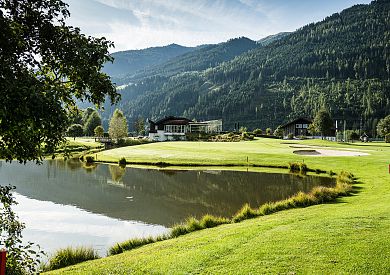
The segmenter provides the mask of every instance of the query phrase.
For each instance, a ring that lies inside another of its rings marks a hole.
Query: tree
[[[68,128],[67,132],[68,136],[73,137],[75,141],[75,138],[83,135],[83,126],[79,124],[73,124]]]
[[[83,112],[82,119],[82,124],[85,124],[88,120],[88,119],[90,116],[95,110],[94,108],[90,107],[86,108]]]
[[[377,131],[380,136],[385,136],[390,133],[390,115],[387,116],[379,121],[377,127]]]
[[[144,132],[145,127],[145,123],[143,118],[141,117],[140,117],[135,121],[134,126],[134,128],[137,133],[137,134],[141,134],[142,132],[143,130]]]
[[[96,110],[90,115],[84,125],[84,133],[88,136],[92,136],[94,135],[94,131],[96,127],[101,125],[101,120],[100,116]]]
[[[13,211],[12,206],[17,204],[12,194],[14,187],[8,186],[0,186],[0,201],[2,205],[0,208],[0,245],[7,247],[7,257],[6,268],[7,274],[36,274],[38,271],[40,260],[44,253],[40,249],[33,251],[33,243],[22,244],[22,231],[25,227],[24,224],[19,221],[17,216]]]
[[[331,117],[329,112],[326,109],[322,108],[323,109],[319,110],[313,122],[313,126],[316,132],[320,133],[322,137],[327,135],[330,134],[331,129],[333,125],[333,121]]]
[[[281,138],[283,138],[284,132],[281,126],[279,126],[275,129],[274,134],[274,136]]]
[[[104,38],[86,37],[79,29],[65,25],[65,20],[70,15],[66,4],[60,0],[0,0],[0,158],[9,161],[15,159],[22,163],[30,160],[41,161],[45,152],[52,152],[65,138],[65,133],[69,124],[69,113],[75,106],[76,100],[89,101],[96,105],[103,103],[107,95],[113,103],[119,101],[119,96],[109,77],[101,71],[103,64],[112,60],[107,49],[114,45]],[[39,251],[37,258],[31,242],[26,245],[21,243],[23,225],[18,219],[11,207],[16,204],[11,191],[14,187],[0,186],[0,246],[6,246],[8,251],[7,264],[7,274],[36,274],[39,264]]]
[[[123,112],[118,109],[116,109],[110,121],[109,126],[109,133],[110,137],[117,140],[127,137],[128,128],[127,123],[126,117],[124,116]]]
[[[103,137],[104,133],[104,130],[102,126],[101,125],[97,126],[94,130],[94,132],[96,137]]]
[[[109,77],[100,71],[105,63],[112,60],[107,49],[114,45],[104,38],[98,38],[88,37],[81,33],[80,29],[65,25],[65,20],[70,16],[66,4],[60,0],[36,0],[32,1],[24,0],[0,0],[0,105],[2,109],[0,113],[0,158],[8,160],[16,159],[22,162],[29,160],[41,160],[45,150],[52,151],[63,141],[68,122],[68,110],[75,105],[75,100],[86,100],[98,105],[102,103],[107,95],[113,103],[118,100],[119,96]]]

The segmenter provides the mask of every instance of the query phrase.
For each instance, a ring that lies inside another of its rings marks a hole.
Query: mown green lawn
[[[295,144],[286,144],[287,141],[264,139],[249,142],[229,143],[174,142],[158,143],[122,148],[102,152],[98,154],[98,160],[115,161],[124,156],[128,161],[210,164],[246,164],[247,156],[251,164],[284,165],[291,161],[304,161],[310,168],[337,171],[346,170],[352,172],[358,177],[360,182],[355,188],[356,195],[339,199],[334,203],[284,211],[235,224],[225,225],[196,232],[173,239],[145,246],[122,254],[84,263],[54,272],[63,272],[84,274],[175,273],[262,274],[266,273],[295,274],[390,274],[390,177],[388,165],[390,164],[390,145],[385,143],[353,144],[340,144],[323,141],[290,141],[302,145],[326,146],[330,149],[348,149],[364,151],[371,155],[356,157],[326,157],[300,156],[293,154]]]

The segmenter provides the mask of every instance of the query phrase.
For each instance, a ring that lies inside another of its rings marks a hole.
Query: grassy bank
[[[262,139],[251,142],[229,143],[189,143],[181,142],[152,144],[101,152],[97,157],[113,161],[122,157],[135,161],[166,161],[178,163],[209,164],[245,164],[247,156],[250,163],[268,165],[285,165],[289,162],[304,161],[311,168],[338,172],[346,170],[354,173],[360,182],[355,189],[358,193],[352,196],[337,199],[335,203],[322,204],[304,208],[291,209],[233,224],[228,224],[205,230],[194,232],[177,238],[151,244],[114,256],[69,267],[57,272],[66,272],[84,274],[108,273],[112,274],[139,273],[249,273],[255,271],[259,273],[322,273],[385,274],[390,272],[389,258],[390,252],[390,241],[387,235],[390,230],[390,177],[388,170],[390,146],[385,144],[338,144],[322,141],[299,141],[289,145],[285,141]],[[296,145],[311,147],[311,145],[338,150],[362,150],[371,155],[361,157],[328,157],[300,156],[293,154]]]

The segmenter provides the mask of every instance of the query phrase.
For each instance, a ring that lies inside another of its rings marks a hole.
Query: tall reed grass
[[[70,247],[65,248],[57,250],[47,263],[42,266],[43,271],[48,271],[58,269],[72,265],[74,265],[85,261],[92,260],[100,258],[96,251],[90,247],[75,247],[77,248]]]

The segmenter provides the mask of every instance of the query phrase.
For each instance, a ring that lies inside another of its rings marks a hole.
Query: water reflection
[[[30,162],[25,165],[4,163],[0,168],[0,184],[12,184],[17,186],[17,193],[29,198],[42,201],[49,201],[63,205],[72,205],[89,212],[99,214],[116,219],[138,221],[149,224],[156,224],[168,226],[181,221],[191,215],[199,217],[207,213],[222,216],[232,216],[244,203],[248,202],[253,206],[257,206],[268,201],[276,201],[290,196],[300,191],[308,191],[318,185],[330,185],[335,183],[326,178],[312,177],[299,177],[294,175],[245,172],[221,171],[183,171],[125,168],[114,165],[87,165],[75,160],[61,161],[45,161],[40,167]]]

